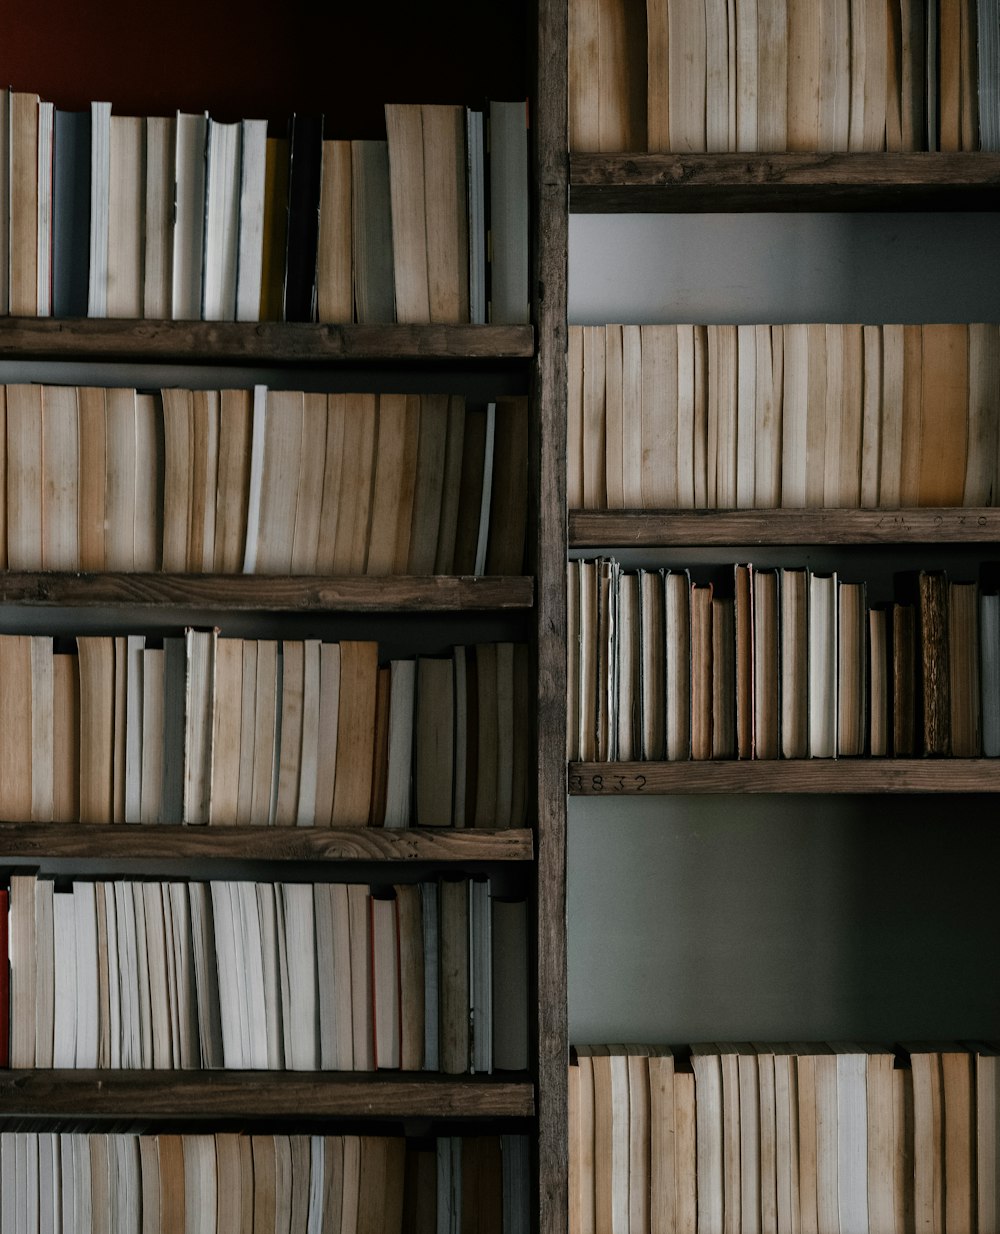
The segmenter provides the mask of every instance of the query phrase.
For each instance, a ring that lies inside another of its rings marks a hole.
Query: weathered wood
[[[711,211],[978,210],[995,208],[1000,187],[1000,155],[973,153],[779,153],[665,154],[574,154],[571,158],[571,209],[575,212],[684,212]]]
[[[321,1072],[301,1073],[222,1071],[165,1072],[48,1070],[0,1072],[0,1117],[159,1118],[205,1120],[228,1118],[363,1117],[505,1118],[531,1116],[534,1112],[533,1088],[528,1082],[490,1077],[450,1077]]]
[[[536,955],[537,959],[538,1175],[538,1228],[541,1234],[566,1234],[568,1217],[566,895],[566,807],[565,784],[566,728],[566,507],[567,271],[568,239],[567,6],[564,0],[537,0],[538,35],[535,68],[536,96],[532,120],[537,161],[534,205],[535,284],[533,298],[538,326],[538,350],[534,373],[533,402],[537,439],[533,456],[538,507],[536,527],[538,709],[537,714],[537,770],[538,818]]]
[[[381,612],[408,611],[469,611],[527,609],[533,604],[534,584],[532,577],[492,577],[418,576],[350,577],[100,573],[0,572],[0,599],[1,603],[46,606],[91,606],[174,607],[213,610],[313,612],[328,611]]]
[[[570,795],[599,795],[603,796],[677,794],[773,793],[835,794],[852,793],[945,793],[1000,792],[1000,759],[828,759],[725,762],[685,761],[662,763],[570,763],[568,785]]]
[[[576,548],[610,546],[650,547],[669,545],[743,545],[1000,542],[1000,508],[925,508],[888,510],[779,508],[767,510],[681,510],[571,511],[570,516],[570,546]]]
[[[530,325],[341,325],[267,322],[253,323],[137,320],[26,318],[0,318],[0,356],[28,359],[86,359],[198,363],[289,364],[304,366],[336,362],[527,359],[533,355],[533,331]]]
[[[353,828],[185,826],[152,824],[132,825],[104,825],[0,822],[0,851],[7,857],[120,860],[125,859],[161,860],[184,859],[264,860],[270,862],[299,861],[529,861],[533,853],[533,833],[528,829],[493,830],[434,828],[396,830],[372,827]]]

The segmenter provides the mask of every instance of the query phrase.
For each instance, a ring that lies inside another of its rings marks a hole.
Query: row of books
[[[0,817],[16,821],[281,826],[461,826],[501,828],[525,826],[528,813],[528,736],[521,719],[530,709],[528,646],[506,642],[453,647],[448,655],[394,660],[380,667],[376,642],[220,638],[217,630],[187,630],[182,637],[89,635],[67,640],[31,635],[0,635],[0,722],[6,735],[0,747]]]
[[[821,1234],[912,1234],[921,1230],[987,1232],[1000,1227],[1000,1052],[989,1046],[952,1043],[907,1043],[896,1051],[876,1044],[838,1043],[699,1043],[675,1058],[668,1046],[579,1046],[569,1072],[570,1234],[599,1230],[615,1234],[693,1234],[697,1231],[812,1231]]]
[[[997,31],[1000,13],[992,0],[755,0],[589,0],[571,0],[569,28],[570,144],[573,151],[725,152],[730,151],[960,151],[997,149]]]
[[[0,91],[0,310],[17,316],[352,322],[528,322],[527,124],[525,102],[491,103],[487,112],[452,105],[386,104],[387,141],[324,140],[324,117],[295,115],[287,137],[268,137],[265,120],[222,123],[202,114],[148,117],[113,116],[111,102],[96,102],[84,113],[61,110],[30,92]]]
[[[569,327],[568,497],[571,508],[706,508],[986,506],[997,500],[1000,451],[996,410],[1000,394],[1000,329],[993,323],[909,325],[811,324],[761,325],[621,325]]]
[[[525,544],[528,416],[524,397],[468,408],[463,396],[384,394],[315,394],[298,391],[165,389],[153,394],[129,388],[10,384],[0,390],[0,564],[14,570],[91,570],[322,575],[452,574],[520,574]]]
[[[430,1141],[387,1136],[218,1133],[157,1134],[5,1131],[0,1134],[0,1229],[45,1234],[89,1234],[101,1228],[132,1234],[237,1234],[250,1230],[307,1231],[312,1234],[408,1234],[439,1229],[461,1230],[466,1234],[527,1234],[530,1172],[525,1135],[442,1137]]]
[[[569,758],[581,760],[790,759],[847,756],[1000,756],[1000,604],[995,569],[984,569],[984,583],[950,580],[942,570],[899,573],[894,602],[868,604],[866,584],[803,568],[757,568],[747,563],[714,571],[658,570],[624,571],[614,559],[569,562]]]
[[[318,1071],[422,1070],[455,1074],[527,1068],[527,922],[525,901],[492,897],[489,878],[453,878],[381,888],[359,884],[240,882],[76,881],[66,884],[29,873],[10,877],[9,904],[9,1065],[15,1068],[201,1069]]]

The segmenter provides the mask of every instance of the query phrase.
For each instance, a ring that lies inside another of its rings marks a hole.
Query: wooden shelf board
[[[482,1118],[531,1117],[534,1113],[534,1086],[523,1078],[447,1077],[414,1073],[361,1073],[226,1071],[31,1071],[0,1071],[0,1117],[158,1118],[191,1119],[321,1117],[387,1117]]]
[[[817,759],[813,760],[640,762],[597,763],[587,762],[570,763],[568,783],[570,795],[623,795],[759,793],[943,793],[1000,792],[1000,759]]]
[[[569,511],[570,547],[695,545],[718,546],[732,545],[946,543],[1000,541],[1000,508],[969,508],[926,508],[883,510],[851,509],[680,510]]]
[[[0,356],[28,359],[85,359],[259,365],[294,364],[300,366],[334,363],[530,359],[534,349],[534,329],[529,325],[377,325],[363,324],[341,325],[267,322],[259,323],[139,320],[28,318],[0,317]]]
[[[164,573],[72,573],[0,571],[0,603],[45,606],[107,606],[170,607],[218,610],[313,612],[334,610],[355,612],[508,610],[532,608],[535,583],[530,576],[499,577],[419,576],[355,577],[172,574]]]
[[[570,208],[574,212],[814,211],[944,209],[967,210],[995,208],[1000,179],[1000,155],[973,153],[777,153],[669,154],[627,153],[593,154],[577,153],[570,156]]]
[[[533,857],[533,833],[526,829],[492,830],[440,828],[413,829],[301,827],[242,827],[145,824],[141,825],[104,825],[0,822],[0,851],[8,857],[120,860],[206,859],[284,861],[528,861]]]

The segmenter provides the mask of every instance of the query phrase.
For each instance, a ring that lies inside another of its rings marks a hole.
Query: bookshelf
[[[173,630],[190,617],[242,632],[347,629],[364,638],[369,618],[399,646],[471,639],[480,628],[528,640],[532,647],[532,700],[527,722],[538,753],[529,769],[530,826],[502,831],[461,829],[118,827],[0,822],[0,847],[9,868],[58,872],[168,869],[204,879],[251,861],[275,880],[290,866],[328,880],[341,863],[387,883],[412,869],[493,871],[529,892],[530,1069],[525,1075],[471,1076],[320,1073],[7,1071],[0,1076],[0,1119],[135,1123],[212,1130],[212,1125],[323,1129],[416,1127],[530,1134],[532,1145],[532,1229],[559,1230],[565,1214],[565,634],[564,630],[565,490],[561,401],[565,386],[566,176],[565,70],[566,11],[558,0],[473,7],[447,0],[419,13],[395,0],[370,11],[347,9],[280,19],[264,4],[222,6],[207,16],[197,4],[182,3],[155,26],[114,2],[80,29],[73,6],[53,2],[0,20],[16,89],[34,91],[64,107],[85,108],[92,98],[109,98],[116,112],[150,114],[209,108],[222,120],[258,113],[283,124],[294,111],[325,111],[336,135],[379,137],[385,100],[473,101],[483,96],[530,99],[531,325],[340,325],[0,318],[0,367],[8,380],[162,384],[174,372],[182,383],[264,371],[292,386],[304,380],[313,389],[359,389],[360,375],[394,389],[496,388],[530,395],[528,535],[525,574],[505,577],[235,577],[162,574],[1,572],[6,628],[66,629],[78,615],[95,628],[141,625]],[[146,40],[159,39],[161,65],[184,56],[183,82],[165,68],[150,72]],[[371,73],[368,55],[337,53],[332,73],[329,48],[378,48],[379,70]],[[46,54],[47,30],[63,30],[55,54]]]
[[[980,990],[965,951],[980,938],[979,964],[988,975],[998,960],[973,854],[997,856],[992,826],[1000,780],[992,760],[841,759],[779,762],[569,763],[568,873],[569,1029],[573,1043],[835,1040],[901,1041],[918,1025],[940,1038],[997,1032],[1000,1004]],[[997,321],[1000,304],[957,272],[983,242],[993,248],[999,164],[996,154],[655,154],[570,152],[570,321],[592,326],[608,322]],[[989,561],[996,556],[997,515],[990,509],[812,510],[571,510],[567,514],[571,558],[614,555],[629,567],[743,561],[813,565],[818,570],[927,550],[943,564],[970,551]],[[867,275],[863,235],[884,252],[924,240],[936,226],[942,237],[925,244],[927,278],[908,278],[923,260],[878,267],[879,290]]]

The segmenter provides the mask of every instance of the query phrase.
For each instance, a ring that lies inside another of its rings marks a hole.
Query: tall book
[[[178,112],[176,119],[174,176],[175,182],[175,205],[173,239],[171,317],[176,320],[198,320],[201,314],[204,261],[205,189],[205,159],[208,124],[207,113],[199,115]]]
[[[491,102],[489,116],[490,194],[490,320],[495,323],[525,323],[529,320],[528,269],[529,246],[528,207],[528,144],[526,104],[522,102]]]
[[[89,266],[90,208],[91,117],[89,110],[76,112],[56,108],[54,123],[52,266],[52,314],[60,318],[85,317],[87,313]]]
[[[323,154],[323,116],[296,114],[293,118],[291,132],[287,247],[285,272],[284,317],[285,321],[312,321],[315,316],[315,287]]]

